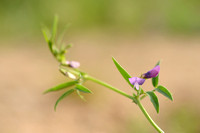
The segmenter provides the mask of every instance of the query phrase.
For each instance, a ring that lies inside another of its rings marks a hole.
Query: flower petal
[[[129,78],[130,83],[133,85],[134,85],[137,80],[137,77],[131,77],[133,78]]]
[[[137,82],[140,86],[141,85],[145,82],[145,79],[139,78],[137,78]]]
[[[155,77],[159,74],[160,70],[160,66],[158,65],[151,70],[144,74],[142,74],[142,78],[151,78]]]
[[[136,88],[136,90],[139,90],[139,84],[137,82],[134,84],[134,88]]]
[[[76,61],[66,61],[66,64],[70,66],[68,67],[77,68],[80,66],[80,63]]]
[[[145,81],[146,80],[141,78],[135,77],[131,77],[133,78],[129,78],[130,83],[133,85],[135,86],[133,87],[138,87],[135,89],[140,88],[138,86],[143,84]]]

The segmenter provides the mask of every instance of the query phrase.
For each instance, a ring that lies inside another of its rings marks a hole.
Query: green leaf
[[[146,92],[146,93],[149,97],[153,105],[157,112],[158,114],[159,112],[159,104],[158,99],[154,92],[150,91]]]
[[[58,16],[56,15],[55,14],[54,21],[52,29],[52,33],[51,40],[53,42],[55,42],[56,32],[57,34],[57,30]]]
[[[154,87],[157,87],[158,86],[159,78],[159,73],[156,77],[152,78],[152,83]]]
[[[63,38],[65,34],[66,31],[70,25],[71,24],[66,24],[64,27],[57,40],[57,44],[60,45],[62,44]]]
[[[112,57],[112,59],[119,72],[120,72],[124,79],[128,82],[131,87],[133,87],[133,85],[129,82],[129,78],[131,78],[131,77],[125,69],[115,60],[116,59]]]
[[[76,90],[73,89],[69,89],[71,90],[66,91],[63,95],[62,94],[56,102],[54,106],[54,110],[56,111],[56,108],[59,102],[67,96],[74,92]]]
[[[82,92],[87,93],[92,93],[89,89],[82,85],[78,84],[77,84],[75,89],[76,89]]]
[[[49,89],[43,92],[45,93],[42,94],[45,94],[49,92],[56,91],[58,91],[65,88],[75,85],[75,84],[79,82],[77,81],[70,81],[72,82],[67,82],[54,87]]]
[[[46,42],[49,43],[50,36],[50,32],[48,28],[44,26],[42,28],[42,32]]]
[[[166,88],[162,86],[158,86],[155,90],[157,91],[168,98],[172,101],[173,101],[173,98],[171,94]]]
[[[157,87],[158,86],[159,78],[159,73],[156,77],[152,78],[152,83],[154,87]],[[160,65],[160,61],[158,61],[156,65],[156,66],[159,65]]]

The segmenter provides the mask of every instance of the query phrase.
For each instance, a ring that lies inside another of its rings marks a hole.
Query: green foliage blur
[[[150,0],[152,1],[144,0],[139,1],[137,0],[83,0],[38,0],[0,0],[0,35],[3,36],[11,35],[15,36],[22,35],[34,35],[39,36],[40,29],[42,23],[51,23],[55,14],[57,14],[60,18],[60,23],[63,24],[67,23],[71,23],[74,31],[81,30],[91,30],[96,29],[125,31],[132,32],[141,32],[146,31],[150,32],[154,31],[158,32],[189,33],[200,33],[200,0],[170,0],[164,1]]]

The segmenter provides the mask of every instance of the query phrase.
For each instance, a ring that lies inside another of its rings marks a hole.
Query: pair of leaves
[[[158,76],[153,78],[152,79],[152,83],[155,88],[157,88],[154,90],[160,93],[172,101],[173,101],[173,99],[171,93],[164,87],[160,85],[158,87],[159,77],[159,73]],[[154,92],[152,91],[146,93],[150,98],[150,99],[153,104],[155,109],[156,109],[157,113],[159,113],[159,104],[158,99]],[[160,65],[160,60],[156,65],[156,66]]]
[[[59,97],[54,106],[54,110],[56,111],[57,106],[59,102],[69,95],[73,93],[76,89],[77,93],[81,99],[85,100],[84,97],[79,93],[81,92],[88,93],[92,93],[89,89],[82,85],[78,84],[77,84],[75,88],[69,90],[64,93]]]
[[[156,95],[153,91],[149,91],[145,93],[149,96],[149,97],[153,105],[157,112],[158,114],[159,112],[159,104],[158,99]],[[160,93],[172,101],[173,101],[173,98],[171,94],[166,88],[162,86],[159,86],[154,90]]]

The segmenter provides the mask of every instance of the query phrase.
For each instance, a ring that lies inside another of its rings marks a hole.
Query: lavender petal
[[[137,79],[137,77],[131,77],[133,78],[129,78],[130,83],[133,85],[136,83]]]

